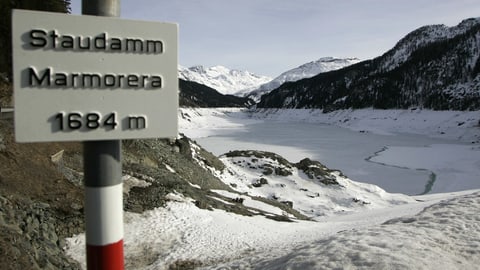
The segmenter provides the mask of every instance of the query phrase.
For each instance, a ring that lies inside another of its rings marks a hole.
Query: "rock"
[[[292,175],[292,171],[290,169],[283,167],[276,167],[275,170],[275,174],[281,176],[288,176]]]
[[[232,198],[232,202],[236,203],[243,204],[244,200],[244,198],[238,197],[233,199]]]
[[[203,209],[212,210],[210,206],[207,202],[198,200],[196,201],[195,202],[195,206],[199,207],[197,208]]]
[[[296,167],[301,170],[311,179],[316,179],[320,182],[326,185],[337,185],[339,184],[336,180],[336,176],[332,175],[332,171],[322,164],[320,162],[311,160],[308,158],[306,158],[295,164]]]
[[[79,265],[65,255],[61,241],[56,232],[56,228],[61,228],[56,212],[52,211],[49,204],[41,202],[33,202],[27,199],[18,198],[13,202],[3,197],[0,201],[0,215],[2,218],[0,224],[0,249],[9,259],[0,261],[0,269],[15,269],[21,266],[25,269],[80,269]]]
[[[273,174],[274,171],[273,168],[266,166],[265,167],[263,171],[264,176],[265,175],[269,175]]]
[[[264,185],[267,185],[268,183],[267,179],[262,177],[263,178],[258,179],[253,183],[252,184],[253,187],[260,187]]]
[[[293,202],[291,201],[282,201],[280,202],[286,205],[291,208],[293,208]]]

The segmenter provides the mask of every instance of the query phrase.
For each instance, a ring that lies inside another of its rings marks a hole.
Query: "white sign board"
[[[108,17],[82,16],[21,10],[12,10],[12,34],[15,114],[15,133],[17,142],[72,141],[107,140],[142,138],[176,137],[178,128],[178,79],[177,75],[178,57],[178,24],[134,21]]]

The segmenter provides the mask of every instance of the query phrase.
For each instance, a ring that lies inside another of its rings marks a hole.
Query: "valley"
[[[286,71],[273,78],[219,65],[178,67],[178,135],[173,138],[122,140],[122,164],[125,266],[129,269],[468,269],[477,269],[480,262],[480,180],[480,18],[469,18],[454,26],[429,25],[413,30],[383,54],[371,59],[322,57]],[[0,80],[0,249],[5,255],[0,264],[1,269],[85,269],[84,196],[82,142],[20,144],[15,141],[13,93],[10,50],[2,48],[4,58]],[[58,72],[50,67],[39,71],[32,66],[27,73],[31,86],[61,88],[101,90],[115,89],[162,88],[164,83],[158,75],[136,73],[96,75]],[[163,53],[163,44],[155,40],[146,40],[144,46],[126,38],[126,48],[115,46],[102,29],[99,35],[85,37],[92,42],[86,50],[120,50],[152,56]],[[57,31],[36,30],[31,35],[33,46],[55,48]],[[129,115],[127,124],[138,129],[148,129],[146,118]],[[83,49],[72,43],[74,36],[61,35],[63,50]],[[60,129],[79,113],[56,114]],[[100,114],[92,111],[89,129],[100,129]],[[102,122],[106,127],[111,123],[113,112]],[[52,41],[46,40],[51,31]]]

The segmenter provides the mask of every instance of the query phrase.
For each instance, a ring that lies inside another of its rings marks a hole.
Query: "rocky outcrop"
[[[0,195],[0,248],[3,258],[0,262],[0,269],[80,269],[80,265],[63,252],[64,238],[75,233],[81,232],[83,228],[83,215],[79,212],[73,214],[65,217],[65,213],[59,212],[52,208],[49,204],[20,198],[10,199]]]

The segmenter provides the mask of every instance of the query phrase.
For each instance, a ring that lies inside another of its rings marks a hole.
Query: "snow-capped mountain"
[[[421,27],[413,31],[400,40],[395,46],[395,47],[386,53],[384,58],[380,66],[383,70],[388,71],[392,70],[407,61],[413,52],[432,43],[445,41],[460,36],[467,34],[470,31],[476,32],[480,23],[480,18],[472,18],[461,21],[457,26],[451,27],[442,24],[436,25],[429,25]],[[470,65],[474,65],[476,63],[470,63]],[[473,48],[476,46],[470,46]]]
[[[203,66],[195,66],[188,68],[180,66],[179,69],[179,78],[188,81],[196,82],[212,88],[223,94],[235,94],[238,92],[250,91],[257,88],[261,85],[272,80],[270,77],[258,75],[252,73],[248,71],[244,71],[229,69],[223,66],[215,66],[207,68]]]
[[[458,26],[450,27],[441,25],[425,26],[413,31],[398,42],[396,46],[381,56],[334,72],[322,73],[314,77],[283,85],[262,96],[257,105],[260,108],[321,108],[327,111],[348,108],[362,108],[371,107],[384,109],[418,107],[439,110],[478,110],[480,106],[480,31],[480,18],[475,18],[462,21]]]
[[[257,89],[253,91],[248,93],[244,93],[244,95],[248,96],[256,101],[259,101],[262,95],[269,92],[274,89],[286,82],[297,81],[301,79],[308,78],[315,76],[321,73],[339,69],[359,62],[361,60],[357,58],[342,58],[328,57],[324,57],[314,61],[310,62],[302,65],[293,69],[287,71],[281,74],[269,82],[262,85]]]

